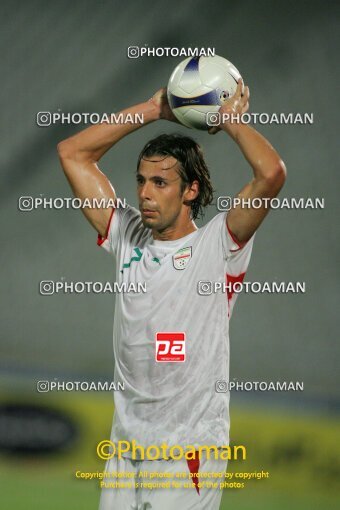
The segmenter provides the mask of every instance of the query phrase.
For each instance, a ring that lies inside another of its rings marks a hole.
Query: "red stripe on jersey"
[[[246,273],[245,272],[243,273],[238,274],[240,275],[234,276],[227,273],[226,274],[227,292],[228,306],[228,310],[230,306],[230,302],[232,298],[234,293],[233,289],[233,285],[236,283],[242,283],[244,279]],[[228,311],[228,315],[229,317],[229,313]]]
[[[97,244],[99,246],[101,246],[108,237],[109,232],[111,223],[115,209],[116,208],[112,208],[112,212],[111,212],[107,227],[106,229],[105,236],[103,237],[99,234],[98,233]]]
[[[239,247],[238,250],[229,250],[233,252],[237,251],[243,247],[246,243],[247,242],[242,242],[238,241],[235,235],[233,234],[228,225],[227,220],[226,221],[226,226],[230,236],[231,236],[232,239],[238,246]]]
[[[199,452],[195,450],[194,459],[187,460],[188,467],[191,474],[200,472],[199,471],[200,461],[199,456]],[[198,484],[198,480],[199,482],[197,475],[196,475],[192,477],[192,480],[196,488],[197,493],[200,494]]]

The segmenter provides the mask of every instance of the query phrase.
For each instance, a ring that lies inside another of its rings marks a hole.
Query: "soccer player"
[[[202,228],[196,228],[195,219],[212,200],[212,187],[209,172],[198,144],[188,136],[164,134],[148,142],[138,158],[136,177],[139,210],[130,206],[123,208],[84,208],[83,212],[98,233],[98,244],[116,257],[116,281],[130,283],[145,282],[147,293],[122,293],[116,296],[113,341],[115,367],[114,380],[124,382],[125,390],[114,394],[115,408],[111,439],[116,444],[121,441],[135,442],[143,447],[167,445],[193,446],[210,445],[220,448],[229,444],[229,392],[218,392],[216,381],[229,381],[229,322],[236,297],[231,285],[236,281],[242,282],[249,263],[255,232],[269,211],[266,206],[258,208],[235,206],[228,213],[220,212]],[[225,472],[226,460],[194,456],[190,460],[169,458],[133,459],[128,451],[121,459],[114,457],[107,462],[106,471],[133,472],[140,486],[130,488],[102,489],[100,510],[174,510],[204,509],[218,510],[222,492],[203,487],[195,472]],[[166,89],[161,89],[148,101],[124,110],[123,115],[143,114],[145,123],[100,124],[90,127],[60,143],[58,149],[63,169],[75,195],[81,199],[116,199],[114,187],[98,167],[99,160],[118,141],[135,130],[160,119],[175,121],[166,99]],[[278,154],[265,138],[249,125],[226,121],[222,115],[223,123],[209,130],[212,135],[221,130],[237,144],[252,169],[253,177],[238,194],[239,199],[274,198],[284,184],[286,172],[284,164]],[[151,481],[168,481],[167,475],[183,472],[192,473],[191,488],[167,488],[153,489],[141,475],[145,471],[158,473],[159,477]],[[235,95],[223,104],[219,113],[242,114],[248,110],[249,90],[240,79]],[[210,292],[209,284],[200,281],[230,283],[227,292]]]

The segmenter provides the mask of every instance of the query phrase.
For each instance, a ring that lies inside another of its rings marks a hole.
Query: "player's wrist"
[[[246,125],[241,122],[242,121],[234,122],[229,121],[220,124],[220,129],[224,131],[231,137],[236,141],[238,137]]]
[[[161,105],[156,102],[152,96],[145,104],[147,109],[150,120],[150,121],[154,121],[162,119],[162,110]]]
[[[160,118],[160,114],[156,104],[154,104],[149,100],[131,107],[121,112],[127,114],[133,118],[136,119],[133,124],[134,129],[142,127]]]

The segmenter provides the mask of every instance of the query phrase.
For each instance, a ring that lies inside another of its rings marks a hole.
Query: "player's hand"
[[[227,114],[230,117],[239,115],[240,118],[242,114],[247,112],[249,108],[249,100],[250,94],[248,86],[244,87],[243,79],[241,77],[238,82],[237,88],[235,94],[230,98],[224,101],[219,111],[221,118],[221,124],[218,126],[211,127],[208,131],[209,134],[214,134],[221,130],[221,125],[226,125],[231,123],[231,120],[223,120],[227,118]]]
[[[167,99],[167,90],[165,86],[157,91],[149,101],[154,104],[157,109],[158,113],[158,118],[170,121],[180,123],[176,118],[172,112]]]

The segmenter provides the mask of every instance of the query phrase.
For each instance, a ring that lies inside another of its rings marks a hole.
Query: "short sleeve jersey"
[[[237,295],[231,292],[209,292],[209,283],[200,291],[200,282],[234,282],[243,280],[251,255],[254,236],[243,246],[239,245],[227,227],[225,213],[219,213],[204,226],[184,237],[173,241],[154,240],[150,229],[144,227],[138,209],[128,207],[113,209],[105,238],[98,236],[98,244],[116,257],[116,281],[120,283],[145,283],[146,293],[121,293],[116,295],[113,335],[113,346],[115,366],[114,380],[124,382],[124,391],[114,392],[115,410],[111,438],[115,443],[119,440],[134,441],[145,447],[152,445],[213,445],[220,446],[229,444],[229,393],[216,392],[216,381],[229,381],[229,322]]]

